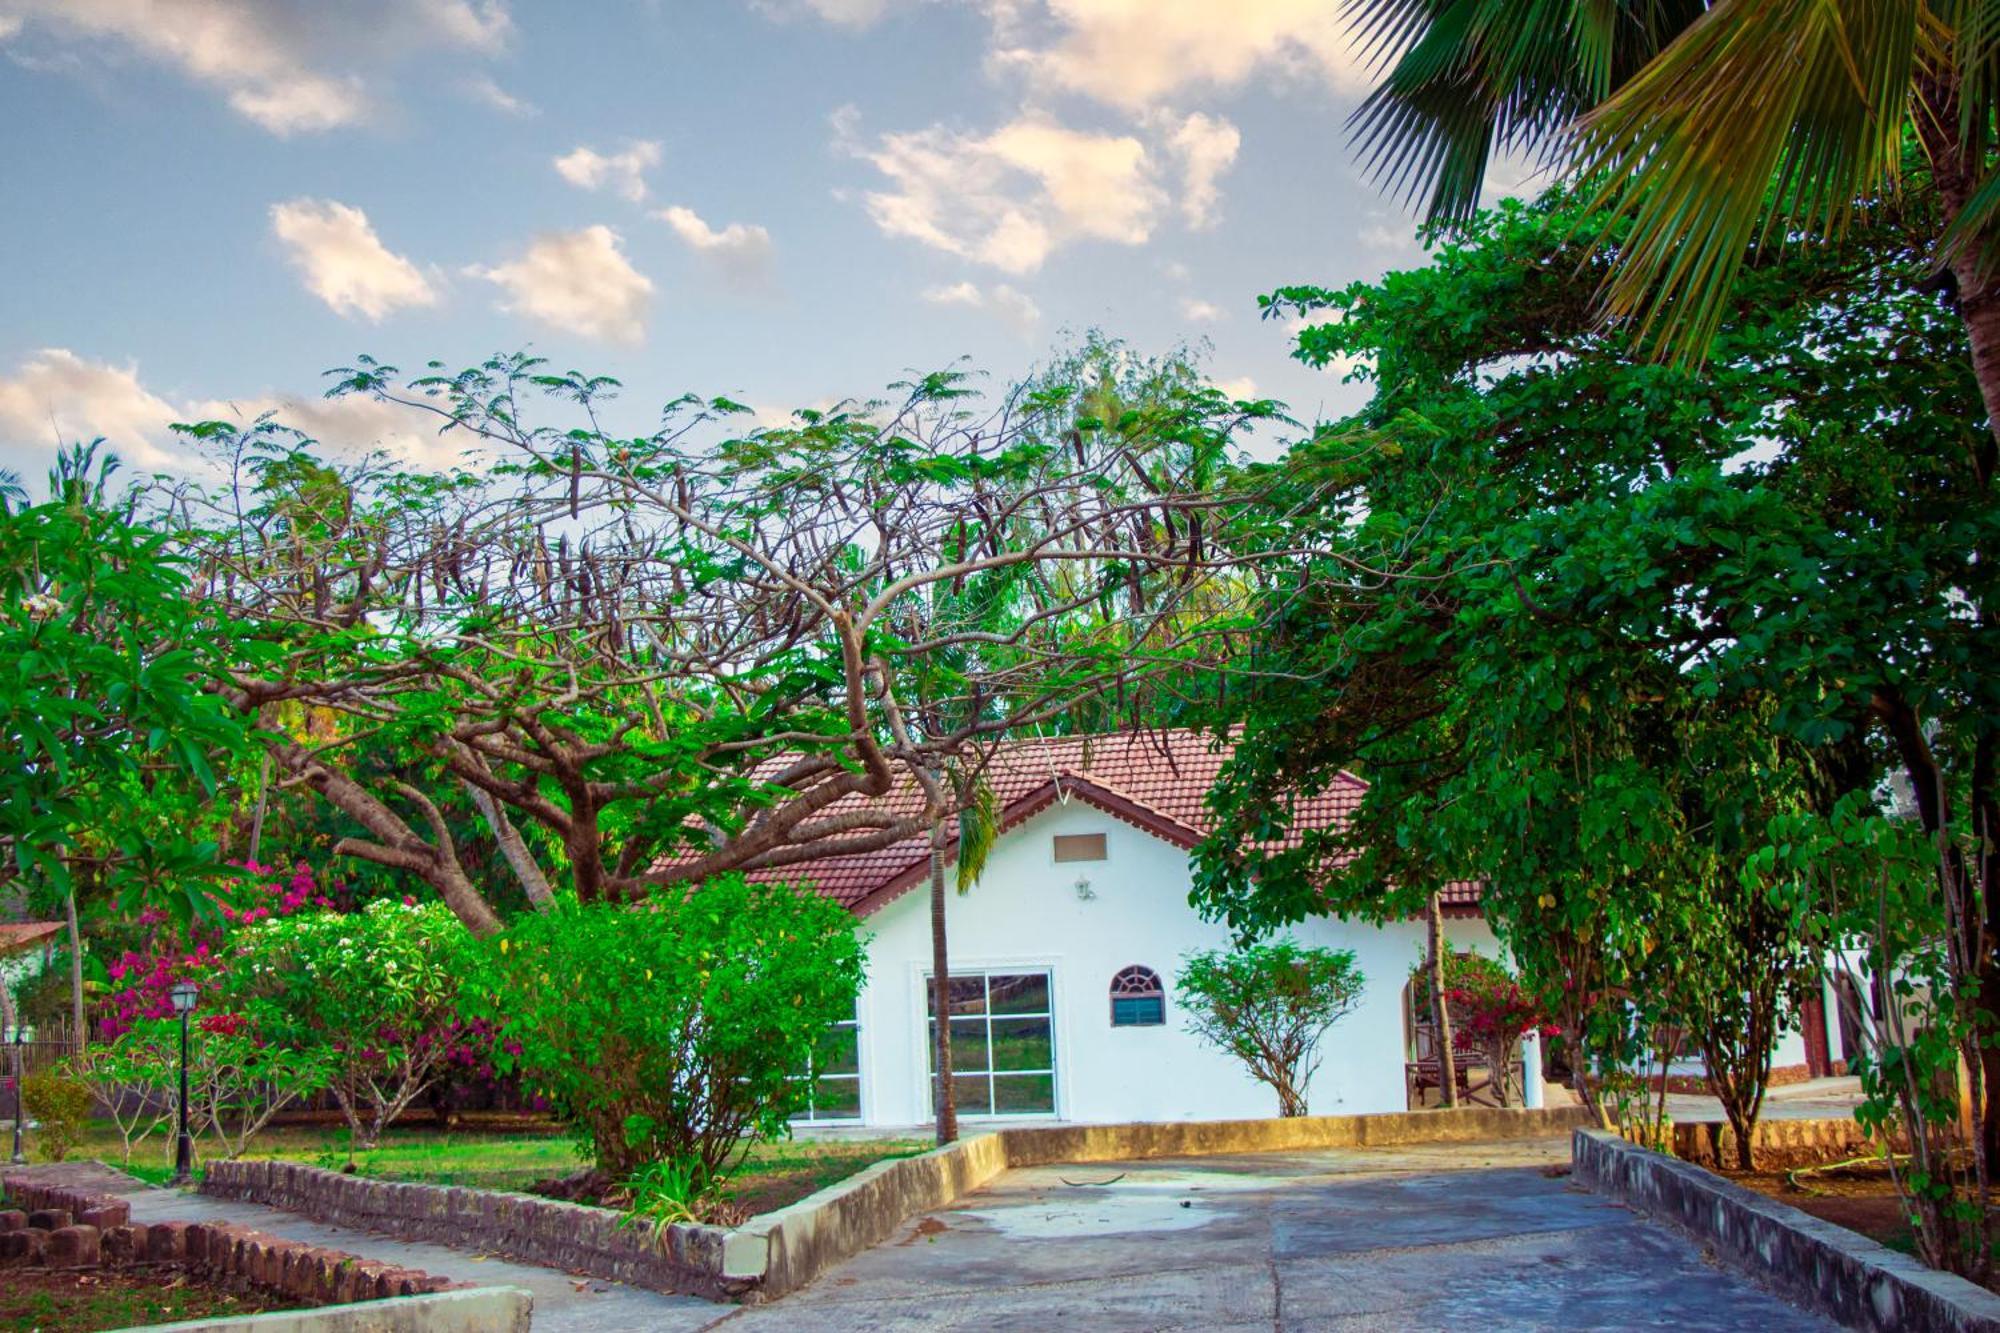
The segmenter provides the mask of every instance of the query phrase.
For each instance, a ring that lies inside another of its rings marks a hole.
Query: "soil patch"
[[[1903,1253],[1914,1253],[1913,1233],[1886,1167],[1871,1163],[1814,1172],[1796,1177],[1787,1170],[1771,1168],[1750,1172],[1727,1170],[1715,1172],[1730,1181],[1793,1206],[1810,1215],[1855,1231]]]
[[[0,1285],[0,1329],[8,1333],[85,1333],[148,1324],[248,1314],[287,1308],[285,1304],[250,1295],[213,1290],[171,1275],[76,1273],[15,1270]]]

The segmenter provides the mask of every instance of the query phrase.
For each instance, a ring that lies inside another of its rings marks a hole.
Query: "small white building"
[[[1185,1028],[1174,980],[1186,953],[1229,944],[1226,927],[1202,920],[1190,905],[1190,850],[1207,829],[1204,799],[1225,756],[1204,733],[1178,731],[1037,740],[1007,745],[986,775],[1003,807],[1000,837],[977,885],[947,903],[957,1104],[962,1121],[1107,1122],[1275,1116],[1277,1097],[1232,1057],[1201,1042]],[[927,1125],[932,1119],[930,1013],[932,963],[928,845],[919,838],[881,851],[790,866],[767,877],[810,882],[854,911],[869,936],[868,974],[845,1053],[820,1072],[808,1122],[886,1129]],[[1382,926],[1318,917],[1289,932],[1302,944],[1352,950],[1367,982],[1360,1004],[1328,1032],[1308,1096],[1314,1114],[1401,1111],[1407,1106],[1406,984],[1425,942],[1420,919]],[[1469,890],[1448,897],[1452,948],[1493,954],[1497,945]],[[1363,786],[1345,778],[1300,811],[1300,820],[1323,824],[1345,817]]]

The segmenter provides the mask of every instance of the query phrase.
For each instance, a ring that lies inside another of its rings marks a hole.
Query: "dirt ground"
[[[1815,1171],[1793,1179],[1791,1172],[1783,1169],[1762,1169],[1754,1172],[1724,1171],[1717,1173],[1738,1184],[1817,1217],[1863,1234],[1885,1245],[1907,1253],[1913,1251],[1912,1232],[1886,1168],[1871,1164],[1831,1171]]]
[[[13,1270],[0,1283],[0,1329],[12,1333],[87,1333],[130,1326],[222,1316],[235,1316],[282,1308],[279,1304],[213,1290],[165,1276],[43,1272]]]

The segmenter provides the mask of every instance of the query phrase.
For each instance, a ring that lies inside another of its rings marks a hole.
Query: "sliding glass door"
[[[949,1008],[953,1054],[955,1103],[962,1117],[1050,1116],[1056,1113],[1051,977],[1047,970],[961,974],[951,977]],[[935,988],[926,977],[927,1064],[935,1095]]]

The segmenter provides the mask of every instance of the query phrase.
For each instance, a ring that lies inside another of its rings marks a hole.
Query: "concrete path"
[[[782,1329],[1160,1330],[1562,1329],[1685,1329],[1829,1330],[1834,1327],[1704,1259],[1693,1244],[1543,1170],[1568,1161],[1567,1138],[1531,1142],[1284,1154],[1018,1170],[945,1210],[912,1221],[897,1239],[862,1254],[774,1305],[745,1309],[730,1321],[729,1333]]]
[[[1812,1119],[1850,1119],[1862,1096],[1858,1077],[1844,1076],[1812,1080],[1770,1088],[1760,1115],[1763,1120]],[[1668,1094],[1668,1114],[1676,1123],[1726,1120],[1720,1101],[1709,1095]]]
[[[537,1333],[676,1333],[707,1328],[735,1314],[735,1307],[718,1305],[695,1297],[671,1295],[594,1279],[574,1278],[560,1271],[377,1234],[317,1223],[283,1210],[166,1189],[150,1188],[123,1192],[136,1224],[171,1220],[239,1223],[278,1237],[309,1242],[468,1283],[525,1287],[534,1293],[533,1327]]]

